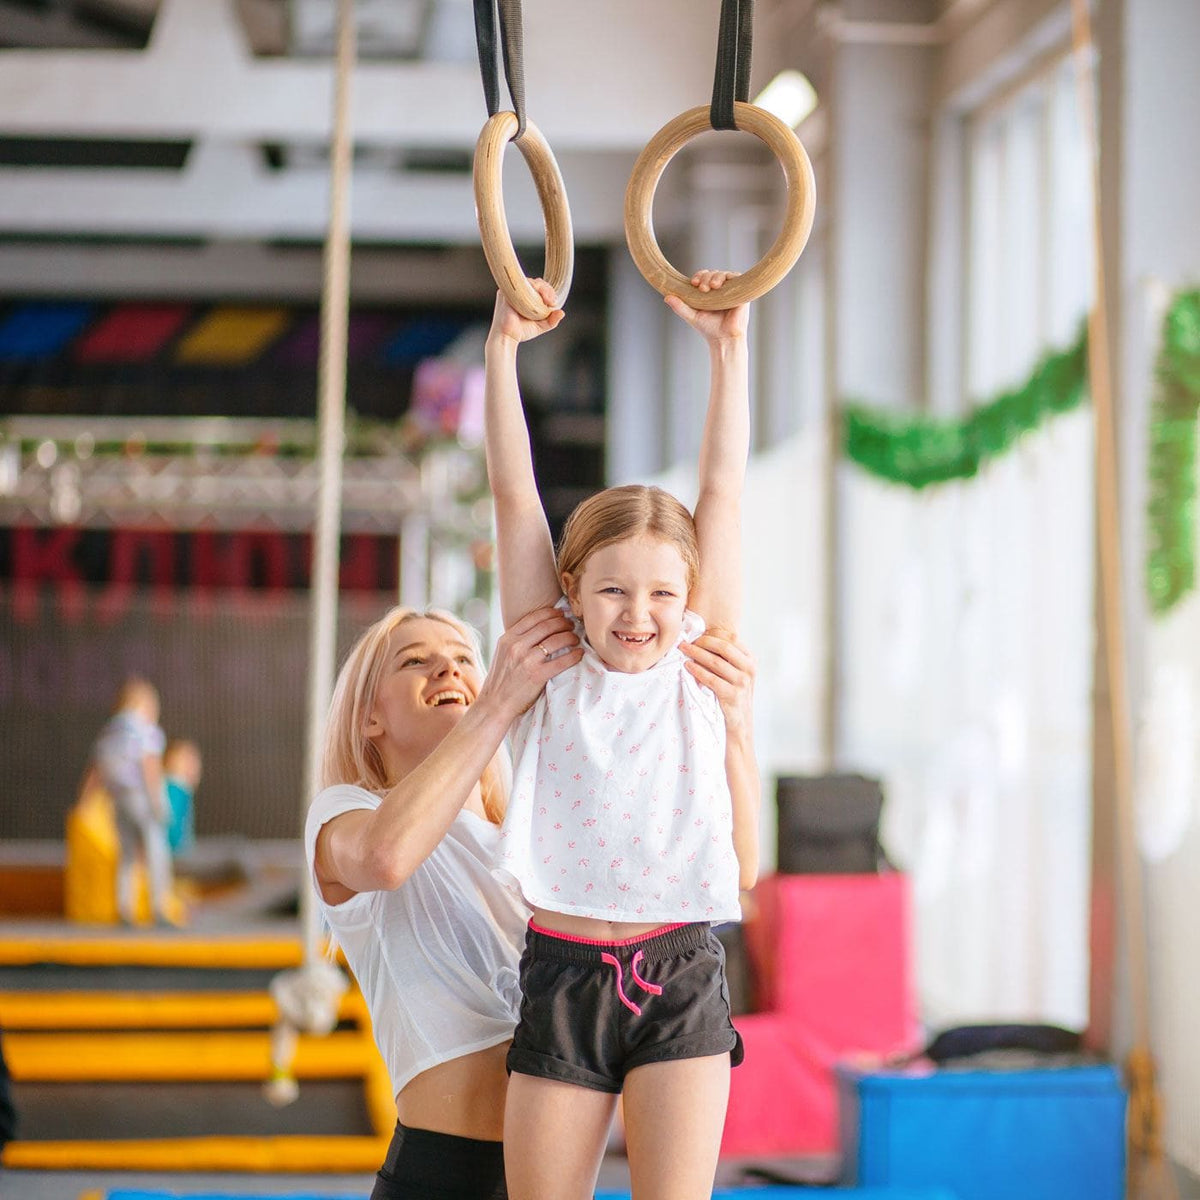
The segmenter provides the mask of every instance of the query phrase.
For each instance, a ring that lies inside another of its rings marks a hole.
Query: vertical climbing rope
[[[351,84],[356,56],[354,0],[338,0],[330,171],[330,204],[324,252],[320,321],[321,331],[318,390],[318,448],[319,478],[311,587],[309,674],[305,785],[302,817],[319,787],[322,732],[332,689],[335,662],[339,541],[341,517],[342,462],[344,444],[346,364],[348,329],[350,238],[349,229],[349,203],[352,151],[350,120]],[[310,887],[301,888],[306,962],[318,956],[319,924]]]
[[[300,820],[303,829],[309,803],[319,789],[323,728],[332,691],[336,651],[336,633],[348,329],[350,237],[349,200],[352,153],[350,121],[351,84],[356,56],[355,0],[338,0],[330,170],[330,205],[324,252],[320,315],[321,333],[318,375],[318,486],[312,569],[305,767]],[[339,970],[320,957],[320,918],[306,869],[299,889],[303,952],[301,968],[276,976],[271,988],[280,1014],[272,1039],[272,1075],[266,1086],[266,1098],[277,1104],[288,1104],[297,1096],[292,1070],[296,1031],[327,1033],[336,1025],[337,1005],[346,983]]]

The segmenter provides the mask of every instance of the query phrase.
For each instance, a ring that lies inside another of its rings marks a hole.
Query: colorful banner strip
[[[291,311],[280,308],[239,307],[220,307],[209,312],[181,341],[176,353],[177,362],[195,365],[224,366],[243,366],[258,358],[282,333],[292,318]]]
[[[90,328],[75,346],[75,357],[78,362],[90,364],[143,362],[152,358],[180,331],[192,310],[190,306],[182,304],[127,304],[113,307]]]
[[[93,305],[85,303],[31,303],[21,305],[9,313],[0,324],[0,360],[27,362],[53,358],[78,334],[92,316]]]

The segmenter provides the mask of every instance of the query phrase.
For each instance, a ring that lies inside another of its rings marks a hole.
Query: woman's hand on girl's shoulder
[[[693,642],[681,642],[681,649],[687,659],[686,668],[699,684],[713,691],[722,710],[728,730],[751,728],[753,718],[753,694],[756,665],[753,656],[733,635],[705,633]]]
[[[516,621],[498,640],[493,660],[480,692],[479,700],[491,695],[501,705],[509,708],[513,719],[530,707],[541,693],[547,681],[581,660],[583,652],[571,621],[557,607],[545,606],[533,610]]]

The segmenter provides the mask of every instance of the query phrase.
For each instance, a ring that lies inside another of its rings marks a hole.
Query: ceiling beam
[[[332,65],[326,61],[253,57],[231,0],[164,0],[146,51],[67,52],[8,50],[0,61],[0,130],[10,134],[139,137],[195,137],[216,134],[231,140],[326,140],[331,110]],[[528,113],[558,152],[570,149],[638,149],[667,120],[710,97],[717,27],[718,0],[608,0],[601,6],[565,4],[558,0],[526,0],[524,26]],[[486,115],[477,68],[473,63],[424,61],[408,63],[362,62],[353,82],[353,127],[357,139],[399,145],[473,147]]]
[[[252,147],[211,141],[194,146],[183,171],[0,168],[0,233],[140,236],[209,239],[322,239],[328,211],[328,173],[321,169],[269,171]],[[471,175],[374,170],[356,172],[351,187],[351,230],[357,242],[474,243],[479,239]],[[623,192],[633,163],[633,154],[559,154],[559,162],[570,201],[575,235],[580,242],[610,242],[623,237]],[[544,234],[543,217],[532,179],[515,152],[505,170],[505,196],[509,230],[514,240],[541,244]]]
[[[0,47],[9,46],[34,47],[51,49],[68,47],[74,50],[129,48],[131,38],[110,27],[78,19],[70,9],[60,6],[38,9],[6,0],[0,0]]]

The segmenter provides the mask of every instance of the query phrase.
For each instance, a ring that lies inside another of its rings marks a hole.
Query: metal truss
[[[151,420],[22,417],[0,421],[0,524],[69,525],[90,527],[135,526],[226,529],[265,528],[300,532],[312,528],[317,499],[318,463],[304,451],[314,442],[312,421],[191,420],[162,418]],[[454,541],[476,536],[487,526],[477,518],[475,502],[483,486],[483,467],[479,453],[450,444],[427,448],[419,462],[395,449],[343,460],[342,527],[345,532],[397,533],[406,518],[424,514],[431,529]],[[97,445],[125,446],[119,453],[96,453]]]

